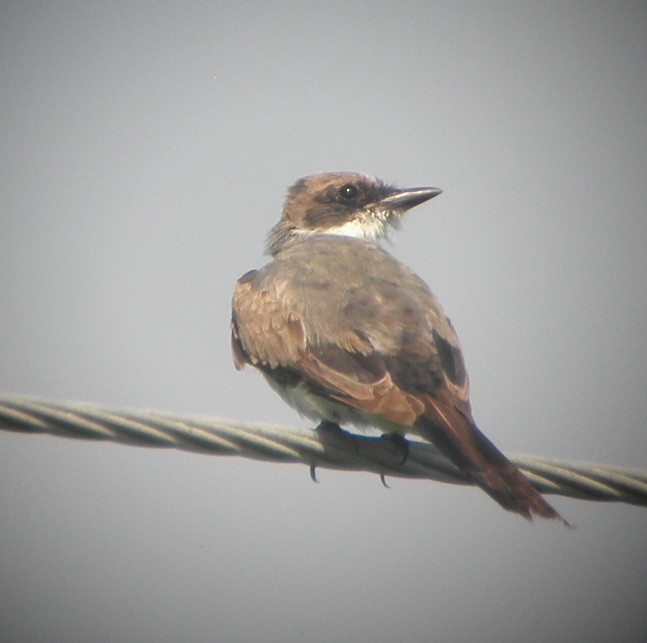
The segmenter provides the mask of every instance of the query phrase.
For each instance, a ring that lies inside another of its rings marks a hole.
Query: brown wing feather
[[[309,346],[303,322],[295,308],[286,309],[286,300],[279,301],[273,290],[259,289],[254,282],[255,271],[244,276],[236,285],[232,305],[232,349],[235,365],[240,369],[247,363],[259,367],[270,374],[273,369],[287,369],[339,401],[369,413],[380,415],[397,424],[411,425],[424,410],[424,405],[413,395],[402,390],[395,384],[382,359],[366,339],[353,332],[344,333],[343,346],[330,343]]]
[[[247,363],[261,368],[270,374],[273,369],[283,368],[304,379],[330,396],[355,408],[386,417],[393,422],[411,425],[425,408],[415,397],[400,390],[393,382],[382,361],[376,358],[377,353],[366,356],[361,353],[351,353],[332,344],[316,347],[308,347],[301,322],[295,315],[287,322],[284,313],[266,296],[262,302],[254,297],[254,311],[250,310],[249,284],[239,284],[234,295],[234,313],[232,319],[232,351],[237,368],[241,368]],[[238,323],[239,317],[253,314],[254,329]],[[357,337],[354,343],[361,343],[361,338]]]
[[[327,388],[331,397],[352,407],[384,418],[399,425],[410,426],[424,410],[424,404],[413,395],[399,388],[393,381],[390,373],[386,370],[384,362],[376,351],[368,356],[347,353],[347,359],[354,361],[355,367],[349,367],[348,361],[344,364],[343,371],[338,362],[332,367],[329,360],[320,356],[319,352],[315,349],[308,356],[301,359],[298,365],[299,370],[308,380]],[[362,369],[364,376],[358,379],[358,369]],[[369,362],[372,368],[362,368]]]
[[[257,271],[252,271],[241,278],[236,285],[232,302],[232,347],[236,366],[240,369],[247,363],[254,365],[266,365],[272,368],[289,365],[298,361],[306,346],[306,336],[302,321],[294,310],[286,310],[270,292],[254,288],[253,279]]]

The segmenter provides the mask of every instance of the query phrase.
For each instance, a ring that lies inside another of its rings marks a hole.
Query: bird
[[[501,506],[526,518],[564,519],[529,482],[522,472],[480,431],[473,417],[469,397],[469,381],[458,336],[438,299],[420,277],[384,249],[380,243],[408,210],[438,196],[443,190],[431,187],[399,188],[370,175],[354,172],[323,172],[300,178],[289,188],[279,221],[268,234],[266,252],[272,260],[262,267],[245,273],[236,283],[232,300],[231,341],[234,364],[239,371],[246,365],[254,366],[289,405],[321,427],[372,427],[397,440],[411,434],[431,443]]]

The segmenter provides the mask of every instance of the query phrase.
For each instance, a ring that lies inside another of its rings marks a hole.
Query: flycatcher
[[[299,179],[289,190],[280,219],[268,235],[267,252],[273,260],[260,269],[248,272],[237,282],[233,298],[232,345],[236,368],[249,364],[259,369],[284,400],[305,416],[317,422],[338,425],[373,426],[386,433],[415,434],[432,443],[504,508],[527,517],[562,518],[478,428],[471,414],[468,379],[457,334],[442,307],[425,282],[377,244],[406,211],[442,193],[440,189],[427,187],[400,189],[361,173],[338,172],[316,174]]]

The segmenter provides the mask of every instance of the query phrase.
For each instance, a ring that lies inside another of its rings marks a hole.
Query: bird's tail
[[[487,493],[504,508],[520,514],[530,521],[533,516],[552,519],[559,519],[568,524],[562,517],[531,485],[519,469],[510,462],[478,428],[468,412],[464,412],[443,398],[428,396],[425,400],[425,413],[417,419],[416,426],[421,436],[429,440],[458,467],[467,474]]]

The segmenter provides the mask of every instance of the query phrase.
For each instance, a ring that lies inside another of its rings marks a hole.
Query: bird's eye
[[[340,198],[346,201],[350,201],[356,198],[358,194],[359,190],[355,185],[351,184],[344,184],[339,190],[339,194]]]

